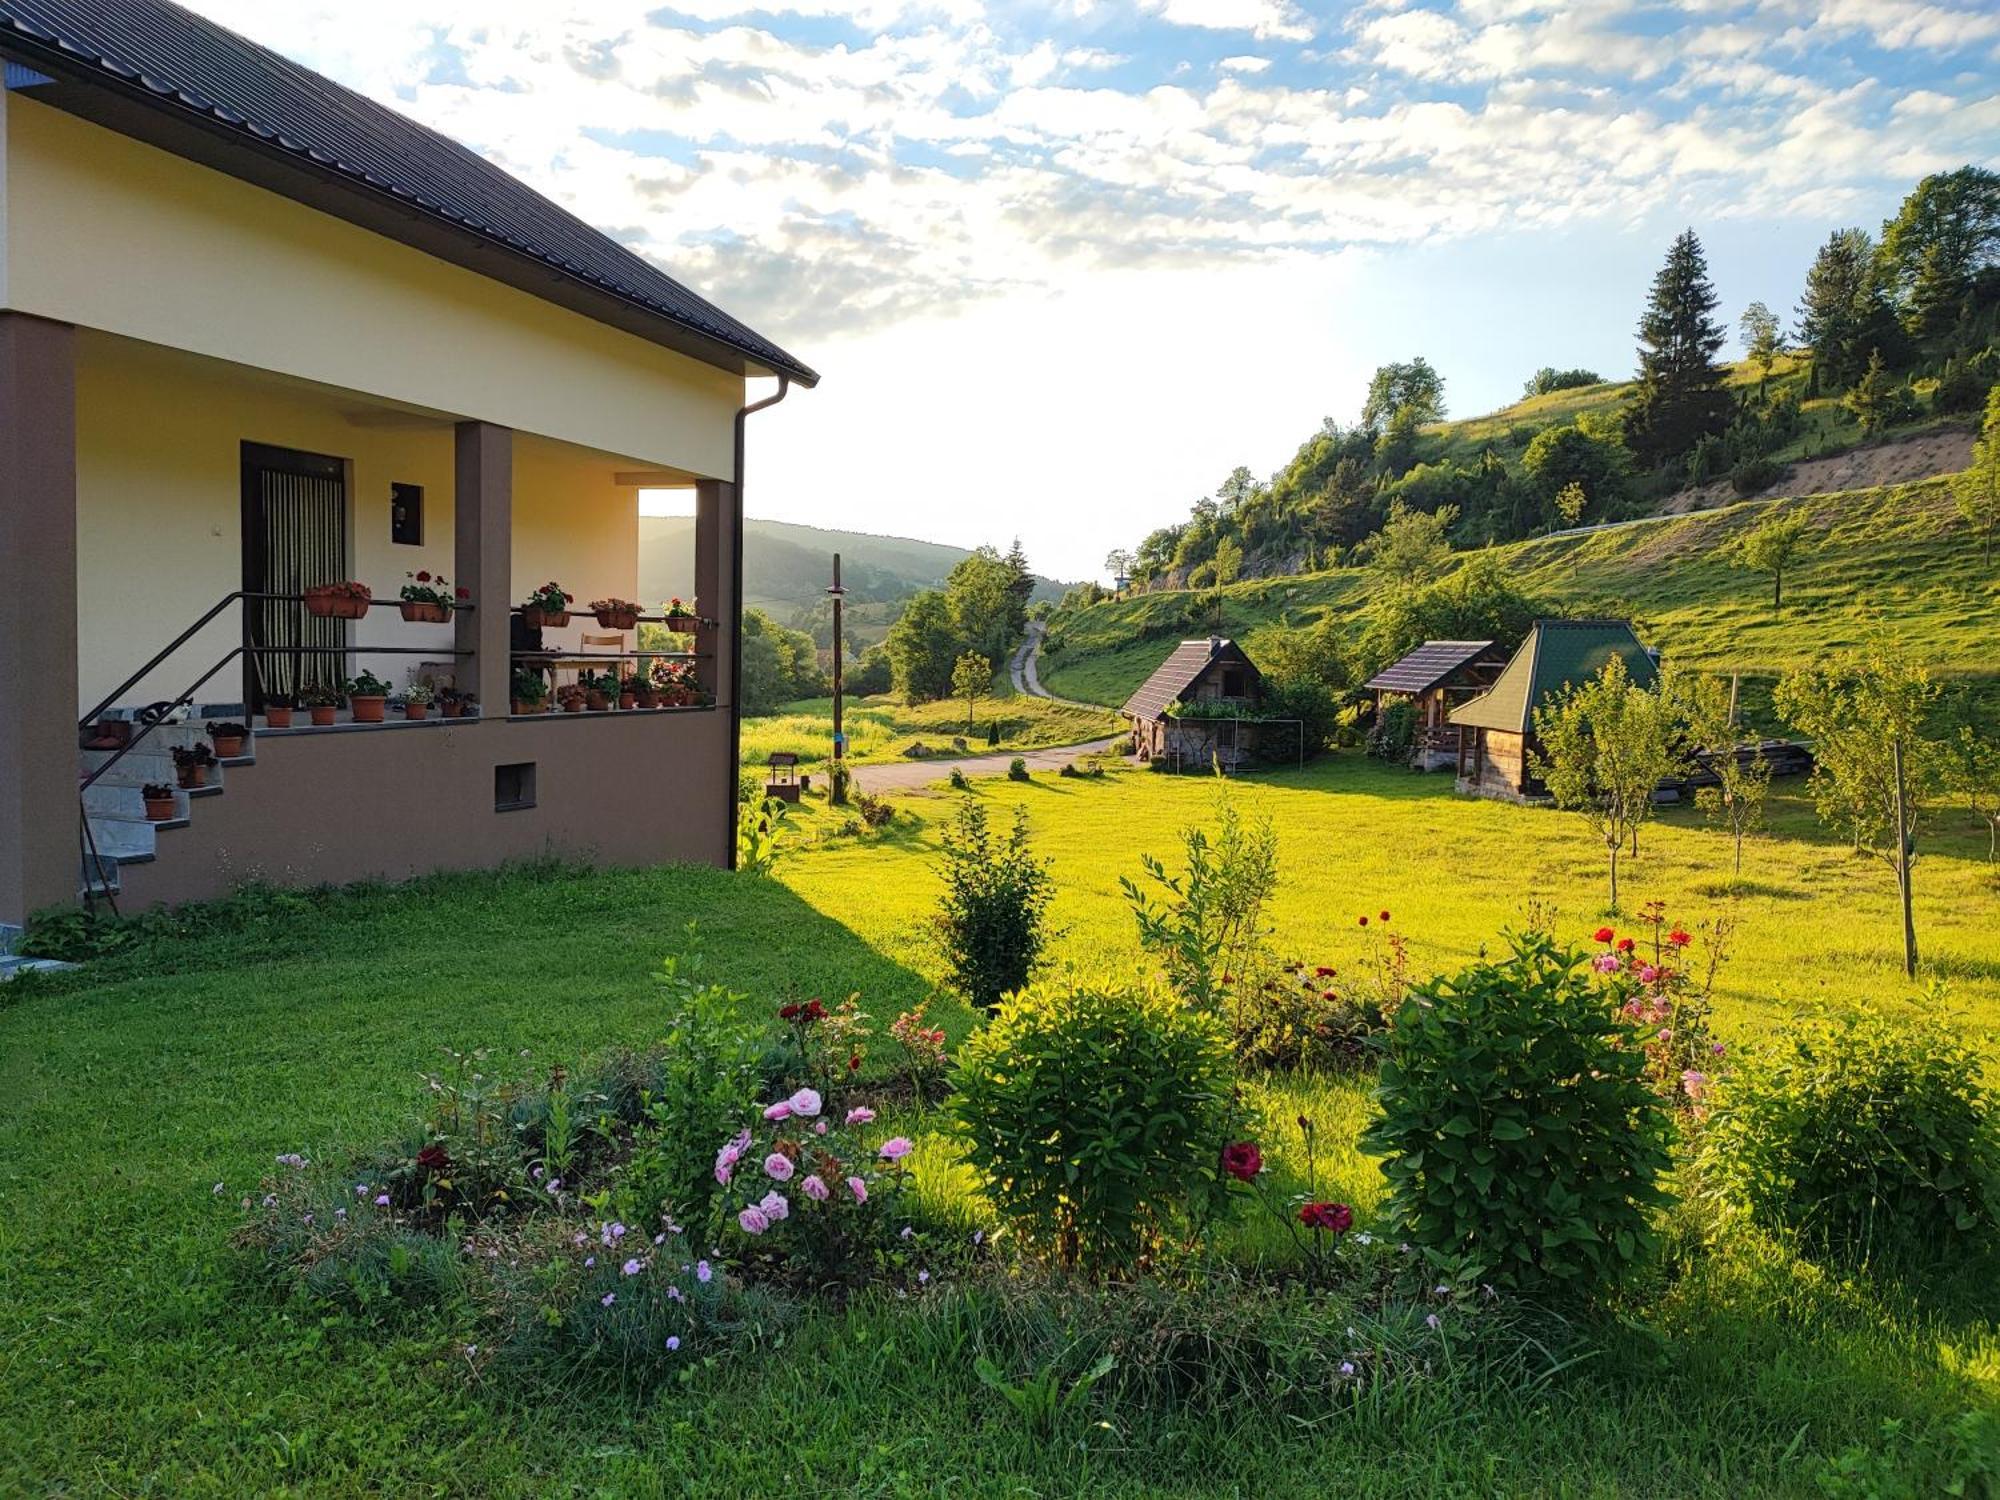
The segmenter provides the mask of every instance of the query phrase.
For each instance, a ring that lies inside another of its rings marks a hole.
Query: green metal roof
[[[1569,686],[1582,684],[1598,675],[1612,655],[1622,656],[1632,682],[1647,687],[1657,680],[1658,668],[1627,622],[1620,620],[1550,620],[1540,620],[1488,691],[1453,710],[1448,718],[1452,724],[1525,734],[1532,728],[1532,712]]]

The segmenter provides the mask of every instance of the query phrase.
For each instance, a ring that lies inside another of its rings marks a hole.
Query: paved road
[[[852,768],[853,781],[860,789],[872,793],[913,789],[946,779],[954,767],[969,777],[1004,774],[1017,754],[1036,772],[1055,773],[1066,763],[1081,756],[1104,752],[1114,741],[1109,737],[1073,745],[1015,752],[1004,752],[965,756],[947,756],[893,763],[860,765]]]
[[[1010,660],[1010,673],[1014,689],[1019,694],[1043,698],[1056,703],[1088,708],[1100,706],[1061,698],[1045,690],[1040,683],[1038,675],[1038,660],[1046,629],[1044,622],[1035,620],[1028,623],[1023,641]]]

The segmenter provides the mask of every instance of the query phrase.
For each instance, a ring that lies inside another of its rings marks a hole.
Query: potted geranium
[[[690,634],[695,632],[700,622],[693,605],[684,604],[677,596],[669,599],[663,609],[666,627],[677,633]]]
[[[579,685],[585,694],[586,706],[592,711],[606,711],[613,707],[619,692],[618,678],[609,671],[596,674],[586,671],[580,674]]]
[[[175,789],[167,784],[149,783],[142,787],[141,792],[147,819],[156,822],[170,820],[176,816],[178,810]]]
[[[199,744],[191,746],[176,746],[171,752],[176,769],[178,782],[182,789],[193,789],[205,786],[208,769],[215,764],[216,758],[209,746]]]
[[[220,722],[210,724],[207,731],[212,741],[216,756],[221,759],[230,759],[243,755],[249,731],[244,724],[233,722]]]
[[[612,597],[592,601],[591,608],[600,627],[615,630],[631,630],[637,627],[642,606],[635,602]]]
[[[586,691],[580,684],[571,683],[557,688],[557,702],[564,713],[579,713],[586,707]]]
[[[268,727],[274,729],[282,729],[291,727],[294,705],[293,701],[289,695],[275,694],[266,696],[263,711]]]
[[[464,716],[466,709],[474,705],[473,695],[446,688],[437,694],[437,702],[441,716],[448,719],[460,718]]]
[[[346,684],[346,692],[352,712],[353,721],[359,723],[379,723],[384,721],[386,701],[390,691],[389,684],[365,670]]]
[[[697,683],[692,662],[676,659],[663,659],[655,662],[652,671],[653,678],[659,692],[659,702],[666,707],[685,707],[695,701]]]
[[[303,601],[309,614],[324,618],[360,619],[367,614],[373,592],[368,586],[357,581],[346,580],[330,583],[311,585],[302,590]]]
[[[644,675],[635,670],[626,674],[619,680],[619,708],[628,710],[643,706],[653,706],[642,700],[651,696],[648,682]]]
[[[457,606],[469,599],[469,591],[462,587],[454,590],[442,575],[434,575],[426,569],[405,574],[408,580],[401,590],[401,612],[404,620],[411,622],[444,623]]]
[[[560,628],[568,625],[570,618],[569,606],[574,597],[555,582],[550,581],[534,590],[520,607],[520,614],[524,625],[529,628]]]
[[[436,690],[429,684],[421,681],[411,685],[404,694],[404,709],[406,721],[421,721],[426,719],[430,708],[437,698]]]
[[[525,668],[516,668],[512,674],[510,685],[511,708],[514,715],[531,715],[545,712],[549,686],[541,673]]]
[[[330,684],[315,684],[305,688],[297,695],[299,705],[307,709],[311,725],[323,727],[334,724],[338,708],[343,700],[341,692]]]

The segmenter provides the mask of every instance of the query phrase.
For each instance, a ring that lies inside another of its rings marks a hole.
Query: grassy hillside
[[[970,549],[919,540],[821,528],[752,518],[745,521],[745,593],[747,605],[765,610],[783,624],[822,596],[830,581],[832,554],[841,554],[844,584],[849,590],[849,619],[857,636],[868,642],[879,638],[894,615],[896,602],[919,590],[937,586]],[[693,595],[693,519],[689,517],[641,517],[639,545],[639,593],[644,600]],[[1052,580],[1038,578],[1035,598],[1058,599],[1066,586]]]
[[[1617,614],[1635,619],[1649,644],[1706,670],[1743,673],[1748,707],[1757,711],[1779,673],[1857,638],[1874,618],[1895,628],[1938,672],[2000,681],[1993,643],[2000,638],[2000,569],[1984,568],[1950,499],[1948,481],[1939,478],[1906,485],[1774,501],[1758,501],[1569,537],[1536,539],[1492,549],[1514,578],[1564,612]],[[1200,593],[1169,591],[1110,601],[1058,616],[1040,670],[1045,686],[1060,695],[1116,704],[1138,685],[1176,640],[1216,628],[1245,641],[1254,656],[1260,631],[1335,615],[1352,621],[1357,641],[1367,624],[1375,587],[1366,571],[1347,569],[1249,582]],[[1742,569],[1726,553],[1727,542],[1768,515],[1795,509],[1811,515],[1816,546],[1786,581],[1784,608],[1771,610],[1769,578]]]

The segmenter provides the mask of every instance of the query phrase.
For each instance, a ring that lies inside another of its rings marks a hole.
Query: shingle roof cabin
[[[1596,676],[1613,655],[1623,656],[1628,674],[1637,686],[1650,686],[1658,677],[1658,667],[1627,621],[1618,620],[1541,620],[1487,692],[1452,711],[1449,721],[1455,725],[1520,734],[1533,732],[1533,711],[1567,686],[1581,684]]]
[[[0,48],[9,56],[8,84],[33,83],[36,99],[296,200],[719,368],[746,375],[779,374],[811,387],[817,372],[637,255],[456,142],[165,0],[0,0]]]
[[[1494,642],[1482,641],[1427,641],[1379,673],[1363,685],[1366,690],[1414,695],[1425,693],[1491,648]]]
[[[1262,681],[1253,662],[1232,640],[1212,638],[1183,641],[1128,700],[1122,711],[1126,716],[1150,722],[1165,717],[1168,707],[1179,700],[1194,687],[1212,666],[1225,662],[1242,667],[1252,682]]]

